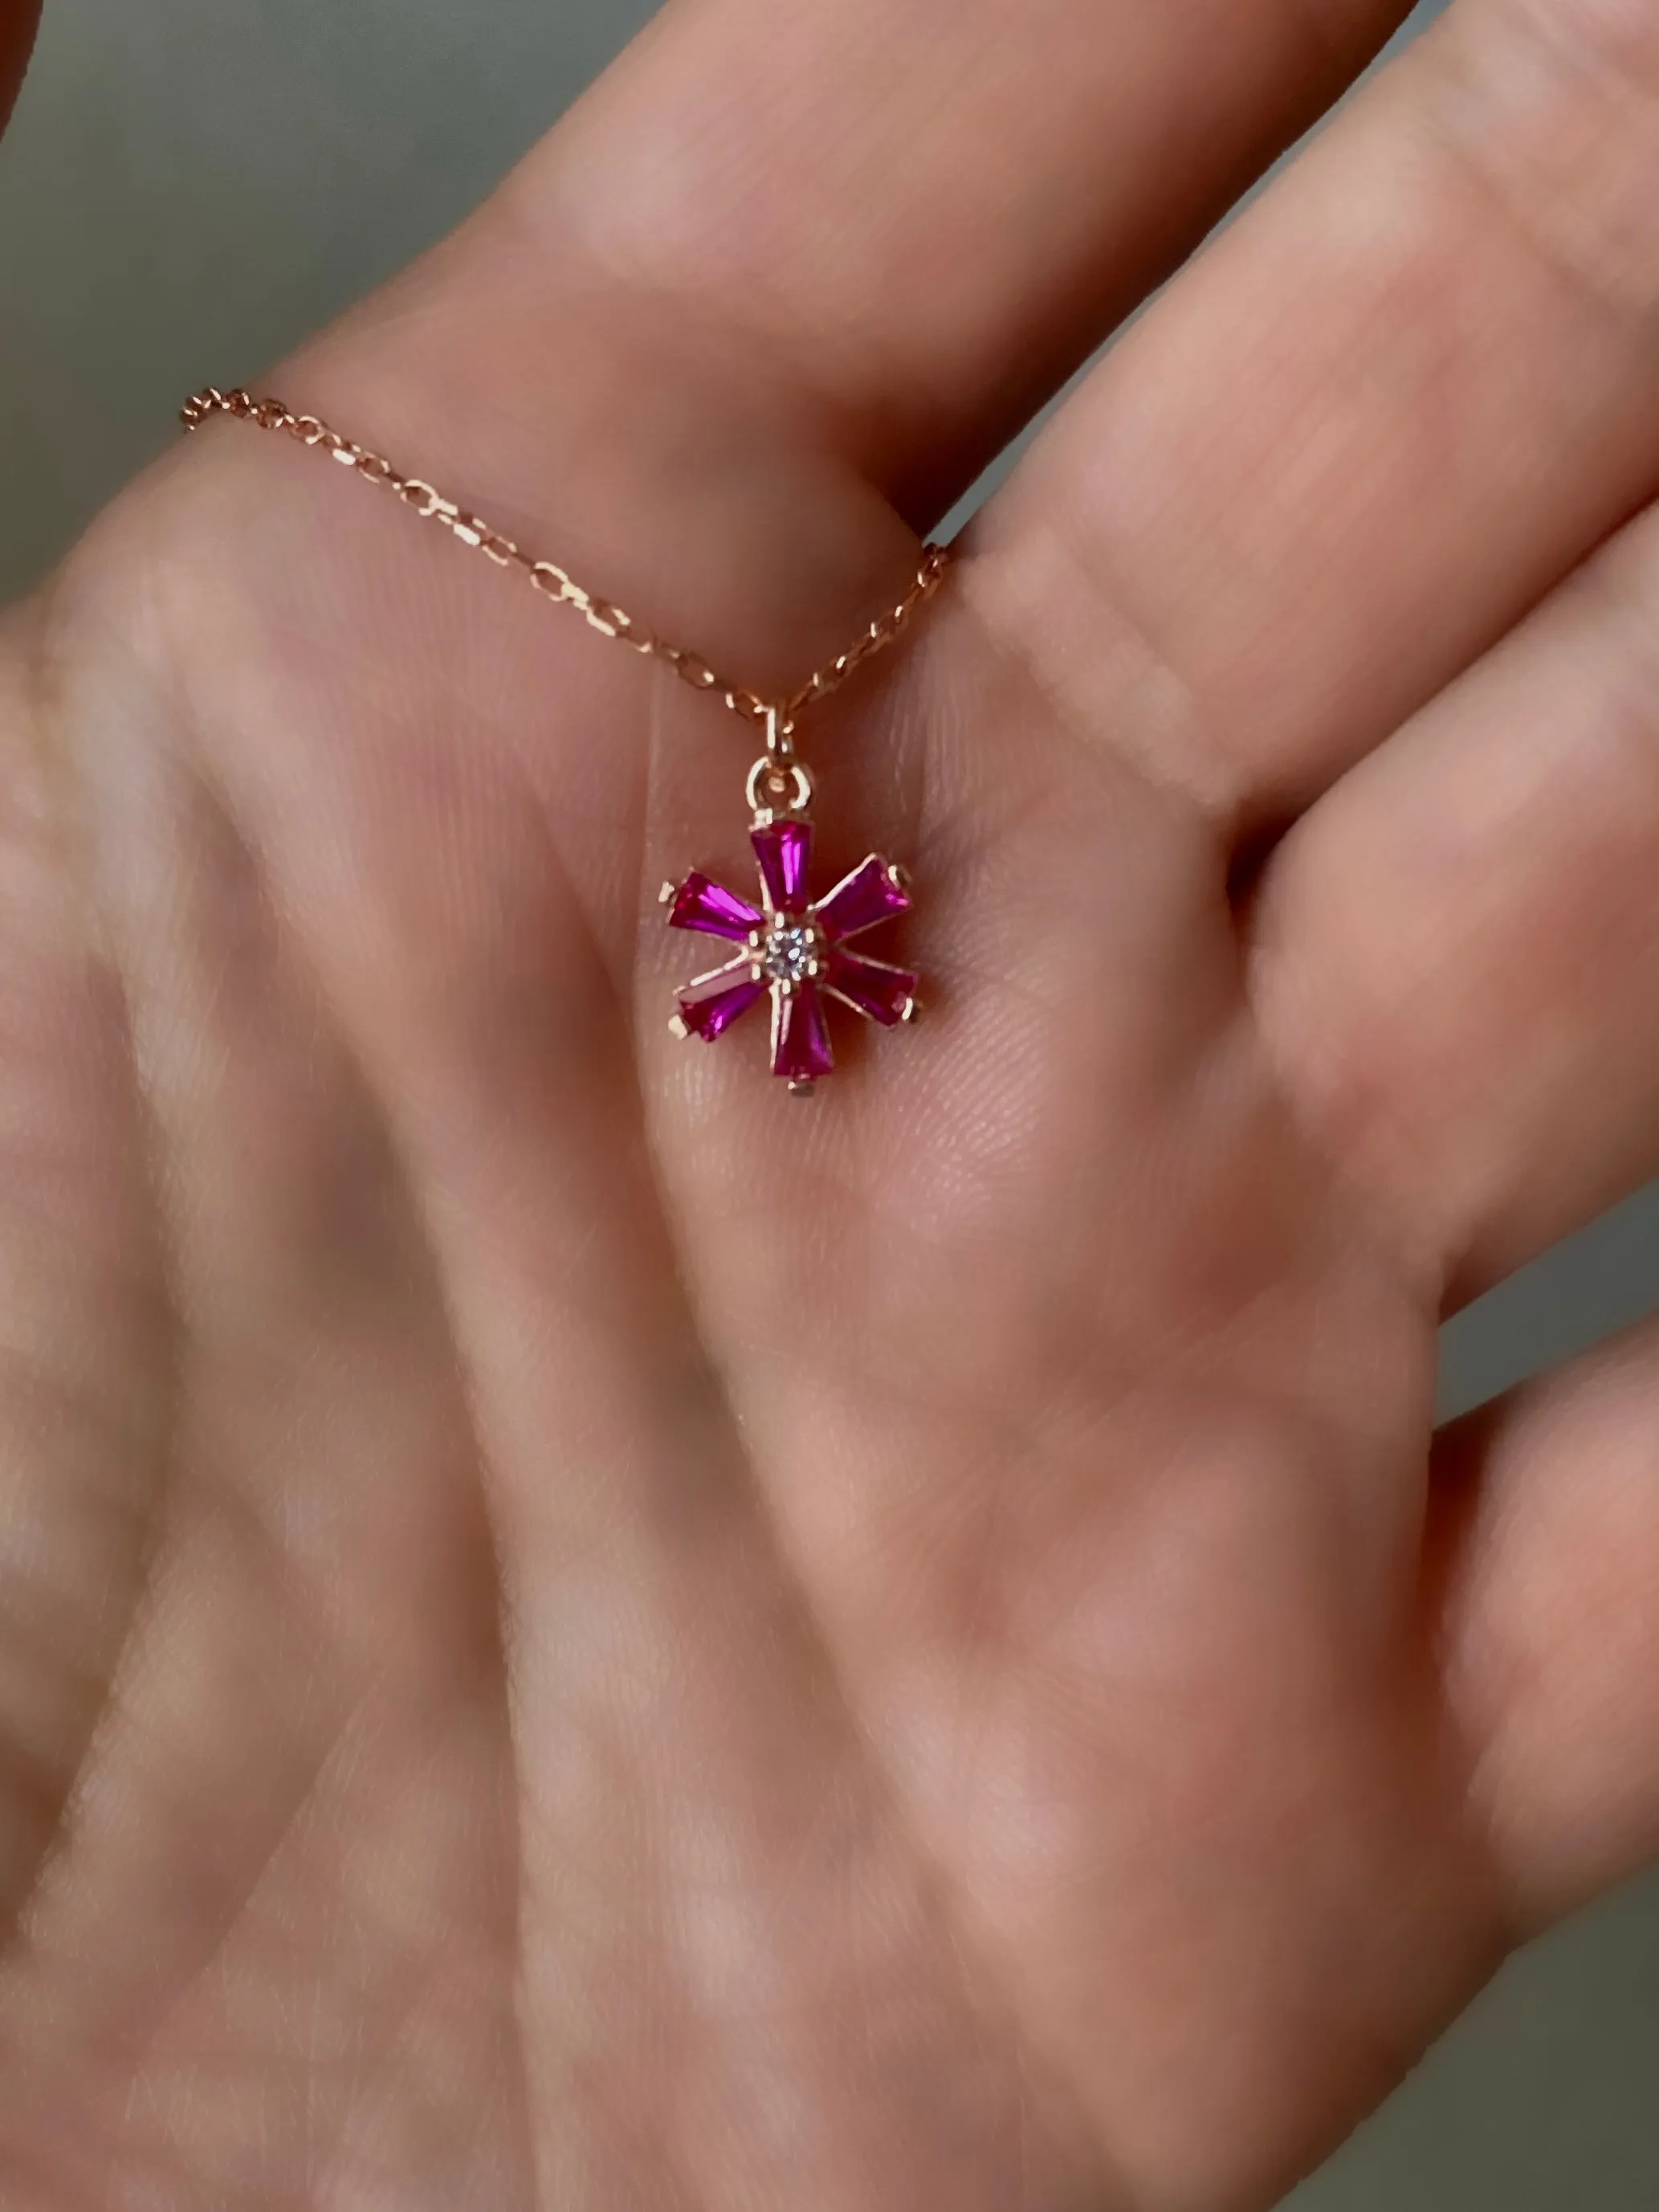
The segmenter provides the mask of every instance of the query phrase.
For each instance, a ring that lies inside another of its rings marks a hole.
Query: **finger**
[[[1066,406],[986,519],[975,592],[986,617],[1042,665],[1074,720],[1113,737],[1237,827],[1273,822],[1305,803],[1498,634],[1659,482],[1659,145],[1651,94],[1659,83],[1659,16],[1649,7],[1584,0],[1461,0],[1152,308]]]
[[[184,2172],[176,2114],[192,2090],[229,2110],[263,2081],[273,2121],[258,2189],[294,2202],[315,2194],[318,2142],[349,2139],[362,2077],[327,2061],[343,2022],[377,2083],[387,2188],[407,2202],[464,2197],[475,2121],[519,2068],[512,2022],[511,1815],[495,1578],[477,1492],[476,1451],[419,1214],[373,1103],[222,800],[193,769],[175,699],[151,714],[110,663],[91,684],[125,765],[76,821],[99,884],[98,981],[121,1012],[143,1104],[131,1113],[167,1270],[167,1330],[151,1352],[155,1434],[144,1459],[106,1435],[93,1499],[58,1502],[58,1573],[99,1577],[59,1632],[70,1678],[106,1653],[97,1729],[75,1743],[74,1784],[20,1940],[0,1963],[0,2014],[34,2060],[27,2112],[8,2099],[0,2168],[10,2179],[48,2166],[60,2201],[112,2202],[122,2173]],[[234,2126],[197,2143],[192,2182],[210,2203],[234,2203],[251,2185],[245,2132]],[[405,2073],[412,1988],[453,2025],[454,2061]],[[143,1549],[143,1592],[112,1574],[91,1506],[104,1499]],[[86,1273],[103,1257],[108,1303],[132,1265],[111,1226],[96,1243],[70,1218],[65,1249]],[[85,1334],[80,1391],[52,1420],[75,1439],[98,1404],[99,1340]],[[111,2054],[116,2118],[86,2089],[85,2051],[96,2042]],[[9,914],[8,954],[19,963],[39,941],[31,913]],[[81,1076],[80,1120],[115,1085],[112,1067]],[[410,2110],[423,2118],[422,2172],[399,2155]],[[122,2069],[138,2051],[155,2094],[126,2096]],[[526,2202],[525,2173],[500,2170],[497,2202]],[[70,784],[68,723],[52,722],[59,778]],[[41,834],[61,878],[64,814]],[[341,1899],[350,1899],[349,1967],[339,1939]],[[301,2016],[313,2025],[298,2044],[279,2025]],[[30,1300],[9,1282],[8,1323]],[[105,1195],[88,1177],[85,1212]]]
[[[658,611],[729,658],[769,639],[784,677],[819,655],[787,619],[792,601],[818,606],[826,638],[902,572],[906,552],[882,503],[838,481],[855,471],[921,525],[932,521],[1031,410],[1198,236],[1286,138],[1319,111],[1405,10],[1405,0],[1194,0],[1174,11],[1103,0],[1038,0],[1012,21],[994,0],[770,8],[763,0],[709,0],[670,10],[533,155],[470,231],[349,321],[337,343],[307,353],[296,396],[520,520],[557,513],[563,549],[598,556],[616,596],[648,582]],[[733,609],[729,580],[776,570],[778,590]],[[729,569],[705,577],[698,548],[730,538]],[[800,543],[779,553],[773,479]],[[659,555],[649,564],[637,541],[647,523]],[[623,503],[641,525],[615,530]]]
[[[1635,1869],[1659,1846],[1659,1325],[1649,1323],[1539,1383],[1527,1386],[1445,1431],[1438,1446],[1435,1565],[1450,1707],[1473,1753],[1474,1798],[1521,1923],[1535,1929]]]
[[[1327,795],[1284,842],[1263,884],[1255,961],[1258,1004],[1304,1111],[1424,1256],[1445,1273],[1455,1303],[1495,1280],[1659,1170],[1659,507],[1631,524],[1502,645]]]
[[[40,17],[40,0],[0,0],[0,131],[9,119],[29,59]]]
[[[33,625],[15,617],[0,622],[0,1057],[6,1074],[0,1133],[0,1928],[9,1936],[45,1861],[100,1711],[140,1580],[166,1454],[170,1339],[159,1252],[150,1233],[142,1113],[125,1070],[125,1029],[84,906],[63,878],[52,786],[34,749],[33,682],[40,641]]]
[[[1013,20],[993,0],[775,8],[766,0],[706,0],[643,42],[527,168],[521,191],[544,236],[635,283],[672,291],[686,311],[729,322],[781,361],[858,459],[921,520],[929,520],[1284,143],[1346,82],[1407,8],[1408,0],[1339,0],[1311,9],[1294,0],[1195,0],[1179,9],[1148,9],[1119,0],[1038,0]]]

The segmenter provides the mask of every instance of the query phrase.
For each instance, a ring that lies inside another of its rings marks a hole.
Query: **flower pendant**
[[[911,902],[905,878],[899,868],[872,854],[816,902],[807,897],[812,836],[811,823],[797,811],[779,815],[758,809],[750,832],[759,873],[762,905],[749,903],[698,870],[661,889],[669,926],[726,939],[743,948],[723,965],[693,979],[678,995],[678,1012],[670,1025],[678,1036],[714,1041],[764,997],[771,1005],[772,1070],[797,1095],[810,1094],[816,1079],[832,1072],[834,1061],[826,1016],[826,999],[838,1000],[867,1018],[889,1025],[915,1018],[916,975],[853,950],[848,941],[908,911]]]

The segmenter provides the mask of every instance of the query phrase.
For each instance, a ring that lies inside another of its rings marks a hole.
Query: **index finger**
[[[353,355],[379,382],[420,375],[412,340],[431,347],[434,387],[453,376],[445,337],[465,347],[477,382],[476,331],[540,313],[544,377],[573,338],[571,302],[611,292],[665,309],[653,351],[684,362],[709,334],[750,365],[731,381],[765,383],[771,422],[787,438],[832,447],[922,528],[937,518],[1009,436],[1360,67],[1409,7],[1403,0],[1186,0],[1177,8],[1122,0],[947,0],[679,1],[667,9],[517,172],[497,204],[514,226],[507,251],[444,261],[446,320],[399,327],[396,363],[358,343]],[[453,465],[441,442],[453,401],[447,390],[430,418],[400,420],[396,434],[434,469]],[[465,331],[452,306],[465,270]]]
[[[683,291],[784,356],[870,471],[921,525],[933,517],[1279,149],[1338,92],[1408,9],[1410,0],[1189,0],[1180,7],[1146,7],[1133,0],[854,0],[778,9],[773,0],[703,0],[671,12],[532,168],[547,209],[605,264]]]

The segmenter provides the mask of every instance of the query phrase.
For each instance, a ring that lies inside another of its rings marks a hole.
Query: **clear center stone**
[[[816,934],[811,927],[778,917],[773,921],[761,951],[762,963],[768,975],[776,980],[799,982],[806,977],[816,952]]]

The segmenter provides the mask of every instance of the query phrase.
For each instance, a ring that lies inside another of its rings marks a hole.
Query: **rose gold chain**
[[[937,587],[951,557],[949,549],[934,542],[926,544],[915,576],[900,600],[871,622],[850,647],[816,671],[787,699],[770,702],[716,673],[700,654],[654,635],[613,601],[587,591],[554,562],[534,558],[481,518],[465,512],[425,480],[402,476],[386,458],[343,436],[313,415],[295,414],[275,398],[256,398],[240,387],[225,392],[210,386],[191,397],[180,412],[187,432],[216,414],[226,414],[319,448],[370,483],[392,490],[418,517],[441,524],[465,546],[477,550],[500,568],[518,569],[546,599],[572,607],[594,629],[666,665],[694,690],[716,694],[731,712],[768,729],[769,750],[787,757],[787,735],[799,710],[834,692],[860,665],[891,643]]]

